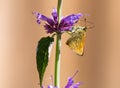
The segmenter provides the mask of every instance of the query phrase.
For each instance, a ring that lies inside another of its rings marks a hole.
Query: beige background
[[[87,35],[85,47],[85,53],[83,57],[78,56],[68,48],[65,44],[65,42],[68,37],[69,36],[63,35],[62,41],[61,66],[61,88],[63,88],[69,75],[71,77],[78,68],[79,72],[76,76],[74,80],[84,82],[84,85],[81,86],[81,88],[120,88],[120,53],[120,15],[120,9],[119,0],[63,0],[63,15],[67,15],[73,13],[89,13],[91,16],[87,18],[94,23],[95,27],[87,32]],[[42,13],[50,17],[51,10],[56,6],[57,0],[0,0],[0,88],[39,88],[39,82],[38,75],[36,67],[36,61],[35,56],[36,46],[38,41],[41,37],[46,36],[45,31],[42,27],[35,22],[36,21],[35,16],[31,15],[33,11],[37,11]],[[54,47],[47,71],[45,74],[45,80],[44,84],[51,82],[49,79],[50,75],[53,75],[54,52],[54,51]]]

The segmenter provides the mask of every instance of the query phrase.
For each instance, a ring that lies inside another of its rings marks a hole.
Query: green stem
[[[57,10],[58,16],[58,22],[60,22],[61,12],[62,4],[62,0],[58,0]]]
[[[54,71],[55,69],[54,74],[54,86],[58,88],[60,88],[60,54],[61,40],[61,36],[62,34],[58,32],[57,31],[56,40],[56,50],[55,63],[55,67]],[[61,7],[62,3],[62,0],[58,0],[57,10],[58,16],[58,22],[60,22],[61,14],[61,9],[62,5]]]
[[[61,34],[59,33],[57,33],[56,46],[56,53],[55,62],[55,66],[54,79],[54,86],[57,86],[55,87],[60,88],[60,53],[61,39]]]

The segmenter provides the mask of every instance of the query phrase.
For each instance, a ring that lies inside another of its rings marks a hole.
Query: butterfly
[[[79,26],[79,27],[72,29],[75,31],[70,33],[71,37],[67,40],[66,44],[75,52],[79,55],[83,56],[82,55],[84,54],[84,50],[85,40],[87,27],[83,27]]]
[[[73,30],[67,33],[70,34],[71,37],[67,40],[66,44],[76,53],[81,56],[85,55],[84,54],[84,48],[85,44],[86,32],[88,28],[86,25],[86,21],[87,22],[85,17],[85,26],[75,26],[71,29]],[[90,26],[89,28],[91,28]]]

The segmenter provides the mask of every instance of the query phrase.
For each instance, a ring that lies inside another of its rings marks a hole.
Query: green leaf
[[[49,54],[49,48],[52,43],[54,40],[54,38],[52,37],[47,36],[49,37],[44,37],[40,39],[38,43],[36,57],[37,65],[37,69],[39,73],[40,82],[40,86],[42,86],[42,84],[44,73],[48,64]]]

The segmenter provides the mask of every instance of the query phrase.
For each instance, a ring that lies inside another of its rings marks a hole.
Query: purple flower
[[[82,83],[83,82],[79,82],[74,84],[73,76],[72,78],[71,76],[68,80],[68,82],[66,86],[64,87],[67,88],[79,88],[79,87]],[[53,85],[48,85],[48,87],[46,88],[58,88],[53,86]],[[42,88],[45,88],[43,85]]]
[[[75,81],[71,78],[68,78],[68,82],[66,86],[64,87],[66,88],[70,88],[70,86],[72,86],[74,82]]]
[[[78,73],[78,69],[74,74],[73,76],[68,78],[68,81],[65,87],[63,88],[79,88],[80,85],[84,83],[80,82],[74,83],[74,79],[73,81],[74,76]],[[48,87],[46,88],[58,88],[52,85],[48,85]],[[45,88],[43,85],[42,88]]]
[[[51,13],[52,17],[50,18],[49,18],[39,13],[35,12],[34,14],[36,15],[37,19],[37,23],[40,24],[41,22],[41,20],[48,22],[47,23],[46,22],[44,26],[45,30],[47,30],[47,33],[60,32],[60,33],[66,31],[71,31],[71,30],[75,23],[77,23],[77,22],[82,15],[81,13],[77,14],[73,14],[62,18],[60,22],[58,22],[58,15],[56,9],[53,9],[52,14]]]
[[[64,87],[67,88],[79,88],[79,86],[83,83],[79,82],[75,84],[74,83],[73,77],[72,77],[68,79],[68,82],[66,86]]]
[[[64,87],[67,88],[79,88],[79,87],[82,83],[83,82],[79,82],[74,84],[74,79],[73,81],[74,76],[78,73],[78,70],[77,70],[72,77],[68,78],[68,81],[66,86]]]

